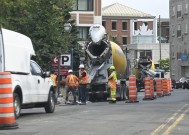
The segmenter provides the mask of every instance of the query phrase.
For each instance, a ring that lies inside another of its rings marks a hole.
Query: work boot
[[[115,101],[109,101],[109,104],[115,104],[117,102]]]

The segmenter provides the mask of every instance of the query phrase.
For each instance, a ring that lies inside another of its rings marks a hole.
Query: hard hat
[[[110,66],[111,71],[112,70],[115,70],[115,67],[114,66]]]
[[[80,63],[79,68],[84,68],[84,66],[85,65],[81,64]]]
[[[68,73],[72,73],[74,71],[70,69],[69,71],[68,69]]]

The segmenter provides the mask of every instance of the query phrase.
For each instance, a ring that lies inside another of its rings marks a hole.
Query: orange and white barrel
[[[155,78],[156,84],[156,97],[162,97],[163,95],[162,83],[162,79],[160,78]]]
[[[170,95],[170,89],[169,82],[167,78],[163,78],[162,81],[163,95],[166,96]]]
[[[153,89],[153,83],[152,85],[153,81],[151,77],[145,77],[144,81],[145,89],[144,95],[145,93],[143,100],[154,99],[154,97],[153,92],[154,94]]]
[[[137,100],[137,93],[136,80],[136,76],[134,75],[130,75],[129,78],[129,101],[132,102],[136,102]]]
[[[16,127],[18,126],[15,122],[14,109],[14,105],[12,89],[12,82],[11,73],[9,72],[0,72],[0,129],[18,128]]]

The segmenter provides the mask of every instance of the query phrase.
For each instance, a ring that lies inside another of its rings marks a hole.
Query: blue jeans
[[[86,98],[87,86],[86,84],[80,84],[79,89],[79,93],[81,102],[85,102],[84,103],[86,102]]]

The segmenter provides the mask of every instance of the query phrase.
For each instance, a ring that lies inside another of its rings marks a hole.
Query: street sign
[[[71,54],[62,54],[61,57],[61,63],[59,63],[63,66],[71,66]]]
[[[62,76],[66,76],[68,73],[68,71],[71,67],[72,62],[70,61],[72,61],[71,54],[61,54],[60,61],[60,75]],[[51,62],[52,70],[56,72],[55,73],[59,74],[58,73],[58,57],[54,57]]]
[[[183,61],[187,61],[188,59],[188,58],[187,54],[183,53],[181,56],[181,60]]]

